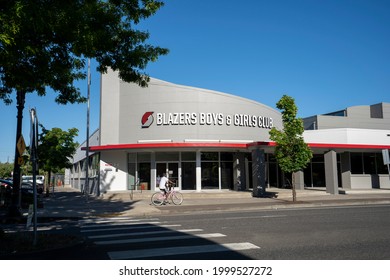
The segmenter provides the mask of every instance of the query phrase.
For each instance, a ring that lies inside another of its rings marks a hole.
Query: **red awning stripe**
[[[138,143],[136,144],[117,144],[113,145],[93,146],[90,147],[90,151],[116,150],[125,149],[139,149],[162,148],[183,148],[190,147],[188,148],[195,147],[208,147],[229,148],[233,148],[246,149],[248,144],[242,143]]]
[[[267,147],[275,147],[277,143],[273,142],[264,142],[242,143],[215,143],[204,142],[200,143],[147,143],[125,144],[117,144],[97,146],[91,146],[89,151],[100,151],[115,150],[138,149],[168,148],[223,148],[242,149],[246,149],[250,147],[259,147],[263,146]],[[357,144],[345,144],[323,143],[308,143],[309,147],[313,148],[336,149],[390,149],[390,145]],[[85,150],[84,146],[81,150]]]

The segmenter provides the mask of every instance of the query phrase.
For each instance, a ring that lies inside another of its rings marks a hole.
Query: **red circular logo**
[[[153,113],[155,112],[147,112],[142,116],[141,121],[142,128],[146,128],[150,127],[151,123],[152,124],[154,120]]]

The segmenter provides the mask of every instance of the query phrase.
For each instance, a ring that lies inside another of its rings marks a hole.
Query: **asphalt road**
[[[390,205],[371,205],[365,206],[332,207],[305,209],[291,209],[233,213],[224,213],[205,215],[192,215],[164,218],[169,221],[175,221],[185,225],[206,229],[210,232],[222,232],[232,241],[249,242],[258,246],[259,250],[249,250],[240,252],[251,259],[293,259],[297,260],[312,259],[390,259],[390,252],[389,248],[390,240]]]
[[[84,236],[87,240],[87,246],[75,246],[58,251],[23,256],[26,259],[82,259],[91,260],[130,259],[139,260],[143,259],[216,260],[248,259],[263,260],[360,260],[377,260],[390,259],[390,205],[362,205],[356,206],[322,207],[269,210],[185,214],[177,215],[160,215],[153,217],[116,217],[96,218],[69,222],[56,221],[57,229]],[[49,224],[52,229],[53,224]]]
[[[358,260],[390,259],[390,218],[390,205],[368,205],[364,206],[333,207],[304,209],[291,209],[256,211],[215,213],[205,214],[160,216],[141,219],[105,219],[84,221],[80,226],[81,233],[85,235],[92,244],[92,249],[100,253],[90,254],[96,258],[100,258],[106,255],[108,259],[193,259],[197,260],[208,259],[257,259],[274,260],[285,259],[303,260],[308,259],[319,260],[323,259]]]

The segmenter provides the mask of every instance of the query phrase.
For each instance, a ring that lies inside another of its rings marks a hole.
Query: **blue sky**
[[[149,31],[151,35],[149,43],[171,49],[170,53],[149,65],[146,71],[150,76],[175,83],[220,91],[248,98],[273,107],[283,94],[294,96],[301,117],[330,112],[358,105],[369,105],[381,102],[390,102],[390,1],[370,0],[363,1],[359,0],[248,0],[244,1],[222,0],[171,0],[155,15],[139,25],[140,29]],[[23,125],[23,136],[29,143],[29,108],[36,108],[40,122],[47,128],[59,127],[64,130],[74,127],[79,128],[78,142],[85,141],[87,104],[61,106],[54,102],[55,94],[49,90],[46,97],[37,97],[35,93],[27,96]],[[0,102],[0,116],[2,120],[0,143],[0,162],[13,161],[16,126],[16,101],[9,107]],[[91,110],[90,132],[97,130],[99,123],[99,105],[100,85],[99,74],[94,71],[96,64],[92,63]],[[87,83],[81,80],[78,84],[83,93],[87,95]]]

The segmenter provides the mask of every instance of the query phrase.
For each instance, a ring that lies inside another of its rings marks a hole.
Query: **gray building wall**
[[[193,140],[219,140],[256,141],[269,141],[269,131],[271,126],[282,127],[281,114],[274,109],[254,101],[231,95],[214,91],[178,85],[154,79],[151,79],[148,88],[142,88],[133,83],[126,83],[119,80],[117,73],[110,72],[102,77],[102,89],[101,124],[101,133],[100,137],[101,145],[139,143],[143,141],[149,141],[168,140],[174,142],[183,142]],[[141,120],[146,112],[152,112],[153,123],[148,127],[142,127]]]
[[[326,114],[313,116],[303,119],[305,130],[318,130],[318,135],[334,140],[338,137],[344,136],[337,139],[336,143],[362,143],[367,146],[372,145],[385,145],[388,141],[382,139],[387,135],[390,128],[390,103],[379,103],[374,105],[348,107],[344,110]],[[380,148],[375,149],[373,148],[367,149],[361,148],[359,149],[335,149],[340,155],[340,168],[341,184],[343,189],[358,189],[381,188],[388,188],[390,184],[388,180],[382,180],[387,174],[371,174],[364,171],[360,174],[353,174],[351,166],[351,153],[376,153],[380,152]],[[336,164],[331,162],[330,151],[325,156],[325,163],[326,183],[327,191],[331,193],[336,193],[337,179],[334,168]],[[355,131],[351,129],[361,129],[365,131],[360,137],[357,137]],[[337,129],[341,128],[350,129],[343,135]],[[379,131],[379,137],[372,139],[373,135],[377,135]],[[332,139],[325,134],[333,134]]]
[[[281,112],[252,100],[228,94],[215,91],[179,85],[151,78],[148,87],[142,88],[133,83],[127,83],[120,80],[116,72],[109,71],[101,77],[101,98],[99,146],[107,148],[100,151],[100,186],[103,192],[107,190],[115,191],[126,190],[126,186],[131,185],[128,167],[127,157],[129,153],[143,152],[151,153],[151,176],[150,185],[155,187],[156,167],[155,151],[164,152],[177,152],[182,151],[182,144],[199,142],[206,143],[200,148],[190,145],[186,146],[185,151],[196,152],[196,190],[200,190],[202,177],[201,168],[201,152],[204,150],[216,152],[230,152],[234,154],[233,175],[233,189],[238,190],[248,189],[247,164],[242,152],[251,152],[245,148],[240,150],[235,144],[269,141],[269,130],[273,127],[282,128]],[[232,147],[221,147],[217,144],[209,147],[209,143],[233,143]],[[138,148],[145,143],[154,143],[157,148]],[[159,148],[158,144],[175,143],[168,148]],[[182,168],[179,162],[179,177]],[[220,181],[220,189],[224,187]]]
[[[390,128],[390,103],[380,103],[378,104],[363,106],[357,106],[349,107],[344,110],[337,112],[337,117],[331,113],[309,117],[303,119],[305,129],[308,130],[340,128],[350,128],[373,129],[381,129],[385,130]],[[340,116],[342,111],[345,116]]]
[[[115,145],[95,154],[100,156],[100,187],[101,191],[112,190],[126,190],[129,184],[128,154],[138,143],[154,143],[219,142],[246,143],[268,141],[270,127],[282,128],[281,114],[274,109],[257,102],[232,95],[210,90],[178,85],[151,78],[148,88],[142,88],[137,85],[123,82],[119,79],[117,73],[110,71],[101,78],[100,130],[91,136],[90,146]],[[354,106],[338,112],[314,116],[303,119],[306,130],[321,130],[339,128],[356,128],[386,130],[390,129],[390,103],[381,103],[368,106]],[[234,153],[233,174],[233,189],[238,190],[247,190],[250,179],[247,171],[250,166],[245,160],[243,152],[252,152],[252,184],[256,193],[259,188],[265,188],[265,171],[264,151],[272,152],[273,147],[263,147],[259,149],[239,150],[235,148],[210,148],[206,145],[200,148],[187,146],[186,151],[196,152],[196,190],[200,190],[201,174],[201,152],[205,146],[208,151],[229,152]],[[338,189],[336,152],[341,154],[341,179],[343,188],[368,188],[373,180],[371,174],[351,174],[351,164],[350,153],[343,149],[327,154],[324,165],[328,192],[336,194]],[[85,157],[85,152],[80,147],[73,159],[77,164],[72,180],[77,185],[81,187],[86,168],[82,168],[82,161]],[[156,169],[155,149],[144,150],[151,153],[151,185],[155,185]],[[304,173],[300,172],[295,174],[299,190],[304,188]],[[379,187],[388,186],[388,181],[380,174],[376,182]],[[180,151],[174,145],[168,151]],[[316,153],[325,153],[322,148]],[[348,143],[348,137],[341,142]],[[166,151],[159,147],[157,151]]]

